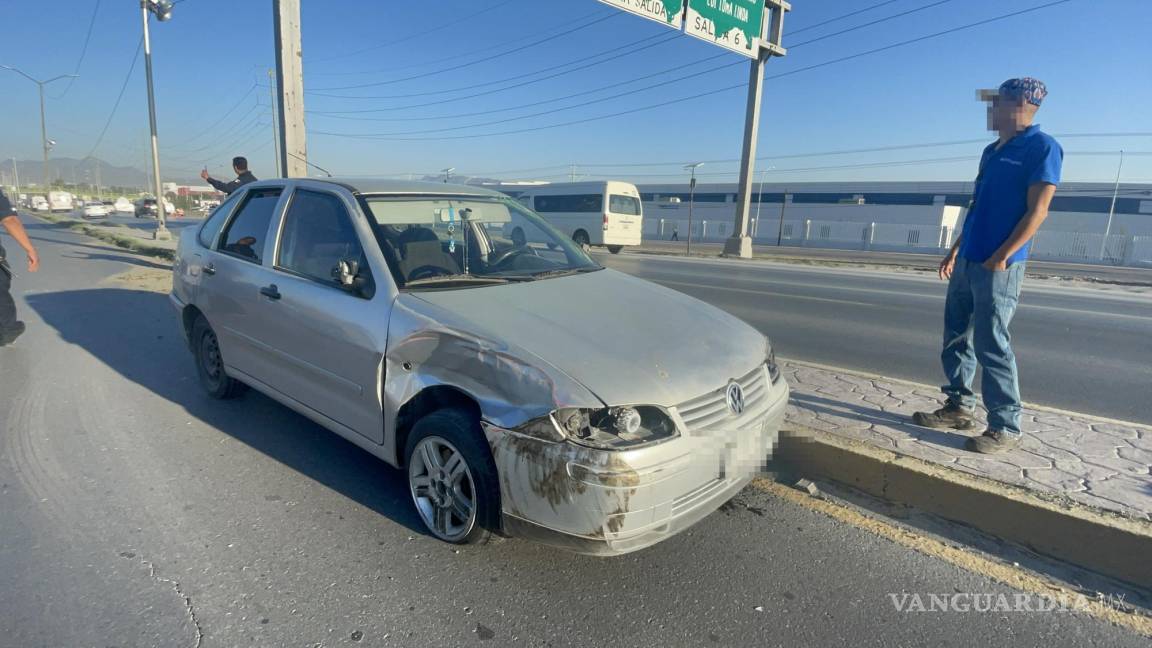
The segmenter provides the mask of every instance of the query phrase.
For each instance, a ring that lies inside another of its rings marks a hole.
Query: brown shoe
[[[999,454],[1017,447],[1020,443],[1020,435],[1006,433],[999,430],[988,429],[980,436],[967,439],[965,449],[974,452],[986,454]]]
[[[947,402],[945,406],[932,412],[915,412],[912,417],[913,422],[920,426],[938,429],[970,430],[976,427],[977,423],[971,411]]]

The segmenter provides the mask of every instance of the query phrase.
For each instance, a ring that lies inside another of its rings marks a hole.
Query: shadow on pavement
[[[216,401],[205,395],[198,385],[195,369],[166,293],[110,288],[34,294],[26,296],[29,306],[68,343],[78,345],[124,377],[184,409],[189,415],[376,512],[420,534],[428,534],[413,510],[403,473],[307,419],[251,389],[234,401]]]
[[[794,404],[819,414],[836,417],[846,417],[905,433],[910,440],[916,440],[953,449],[961,449],[967,437],[960,433],[951,433],[918,426],[911,423],[906,415],[885,412],[880,409],[792,392],[791,399]]]
[[[109,261],[153,269],[164,270],[171,270],[171,264],[156,263],[148,260],[138,255],[126,254],[122,255],[112,254],[98,254],[86,252],[82,252],[78,254],[71,254],[63,255],[64,258],[87,260]]]

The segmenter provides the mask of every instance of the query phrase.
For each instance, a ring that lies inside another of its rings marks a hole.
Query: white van
[[[559,183],[530,188],[518,197],[522,203],[545,218],[549,223],[581,245],[605,246],[614,255],[627,245],[640,245],[642,241],[642,206],[638,190],[633,184],[617,181],[599,181],[597,182]]]
[[[48,194],[48,201],[51,212],[71,212],[74,208],[74,198],[72,194],[62,191],[50,191]]]

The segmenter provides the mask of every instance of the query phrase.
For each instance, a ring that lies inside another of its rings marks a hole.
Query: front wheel
[[[235,398],[246,390],[246,385],[227,375],[217,336],[205,318],[201,316],[196,319],[193,326],[191,339],[200,383],[212,398],[223,400]]]
[[[607,247],[608,251],[612,254],[619,254],[624,247],[621,245],[608,245]]]
[[[477,544],[486,542],[499,527],[500,501],[498,474],[492,455],[476,417],[461,410],[447,409],[433,412],[416,423],[411,432],[405,452],[405,458],[411,495],[416,509],[423,523],[433,535],[444,541],[455,544]]]

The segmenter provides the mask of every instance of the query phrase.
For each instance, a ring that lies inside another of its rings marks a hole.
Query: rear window
[[[609,212],[621,215],[641,215],[641,204],[638,198],[629,196],[619,195],[610,195]]]
[[[585,212],[594,213],[603,211],[603,194],[575,194],[573,195],[538,195],[534,197],[534,210],[540,213],[559,212]]]

